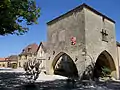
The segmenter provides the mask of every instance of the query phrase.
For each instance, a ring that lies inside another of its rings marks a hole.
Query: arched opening
[[[59,75],[65,76],[68,77],[74,77],[74,78],[78,77],[78,71],[75,64],[71,58],[70,56],[65,53],[62,52],[58,54],[54,59],[52,65],[54,73],[54,74]]]
[[[103,77],[105,75],[109,76],[109,74],[110,76],[112,72],[116,70],[114,62],[112,57],[106,50],[104,51],[99,55],[95,64],[93,76],[95,78]]]

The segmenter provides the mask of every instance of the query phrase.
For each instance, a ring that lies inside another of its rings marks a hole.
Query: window
[[[104,29],[102,29],[101,34],[102,32],[102,41],[108,42],[108,35],[106,30]],[[103,24],[103,28],[106,28],[105,27],[105,18],[104,17],[102,18]]]
[[[25,55],[25,59],[27,59],[27,55]]]
[[[30,46],[28,49],[28,52],[32,51],[31,50]]]
[[[108,35],[106,31],[107,30],[102,29],[102,33],[101,31],[102,35],[102,41],[108,42]]]
[[[19,61],[19,67],[21,67],[21,63]]]
[[[5,67],[5,64],[3,64],[3,67]]]
[[[23,53],[26,51],[23,49],[22,52]]]
[[[20,61],[22,56],[20,54],[19,59]]]

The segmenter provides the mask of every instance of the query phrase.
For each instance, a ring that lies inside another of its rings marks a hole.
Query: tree
[[[37,23],[37,19],[39,18],[40,14],[40,8],[36,6],[36,4],[35,0],[0,0],[0,35],[14,34],[21,35],[28,31],[28,28],[25,26],[35,24]]]

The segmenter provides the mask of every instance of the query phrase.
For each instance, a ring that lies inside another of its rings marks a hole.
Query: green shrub
[[[103,66],[102,69],[102,77],[106,77],[111,74],[111,72],[110,68],[106,67],[107,66]]]

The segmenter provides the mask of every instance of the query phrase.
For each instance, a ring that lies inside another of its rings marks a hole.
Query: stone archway
[[[71,57],[67,54],[63,52],[61,52],[57,55],[56,56],[53,61],[52,66],[54,74],[59,75],[65,76],[68,77],[78,77],[78,71],[74,62]]]
[[[98,78],[102,76],[103,75],[102,70],[103,72],[103,68],[108,68],[106,69],[110,70],[110,74],[109,72],[108,75],[112,75],[112,72],[116,71],[115,64],[113,59],[111,55],[105,50],[98,56],[96,63],[95,64],[93,75],[94,78]]]

